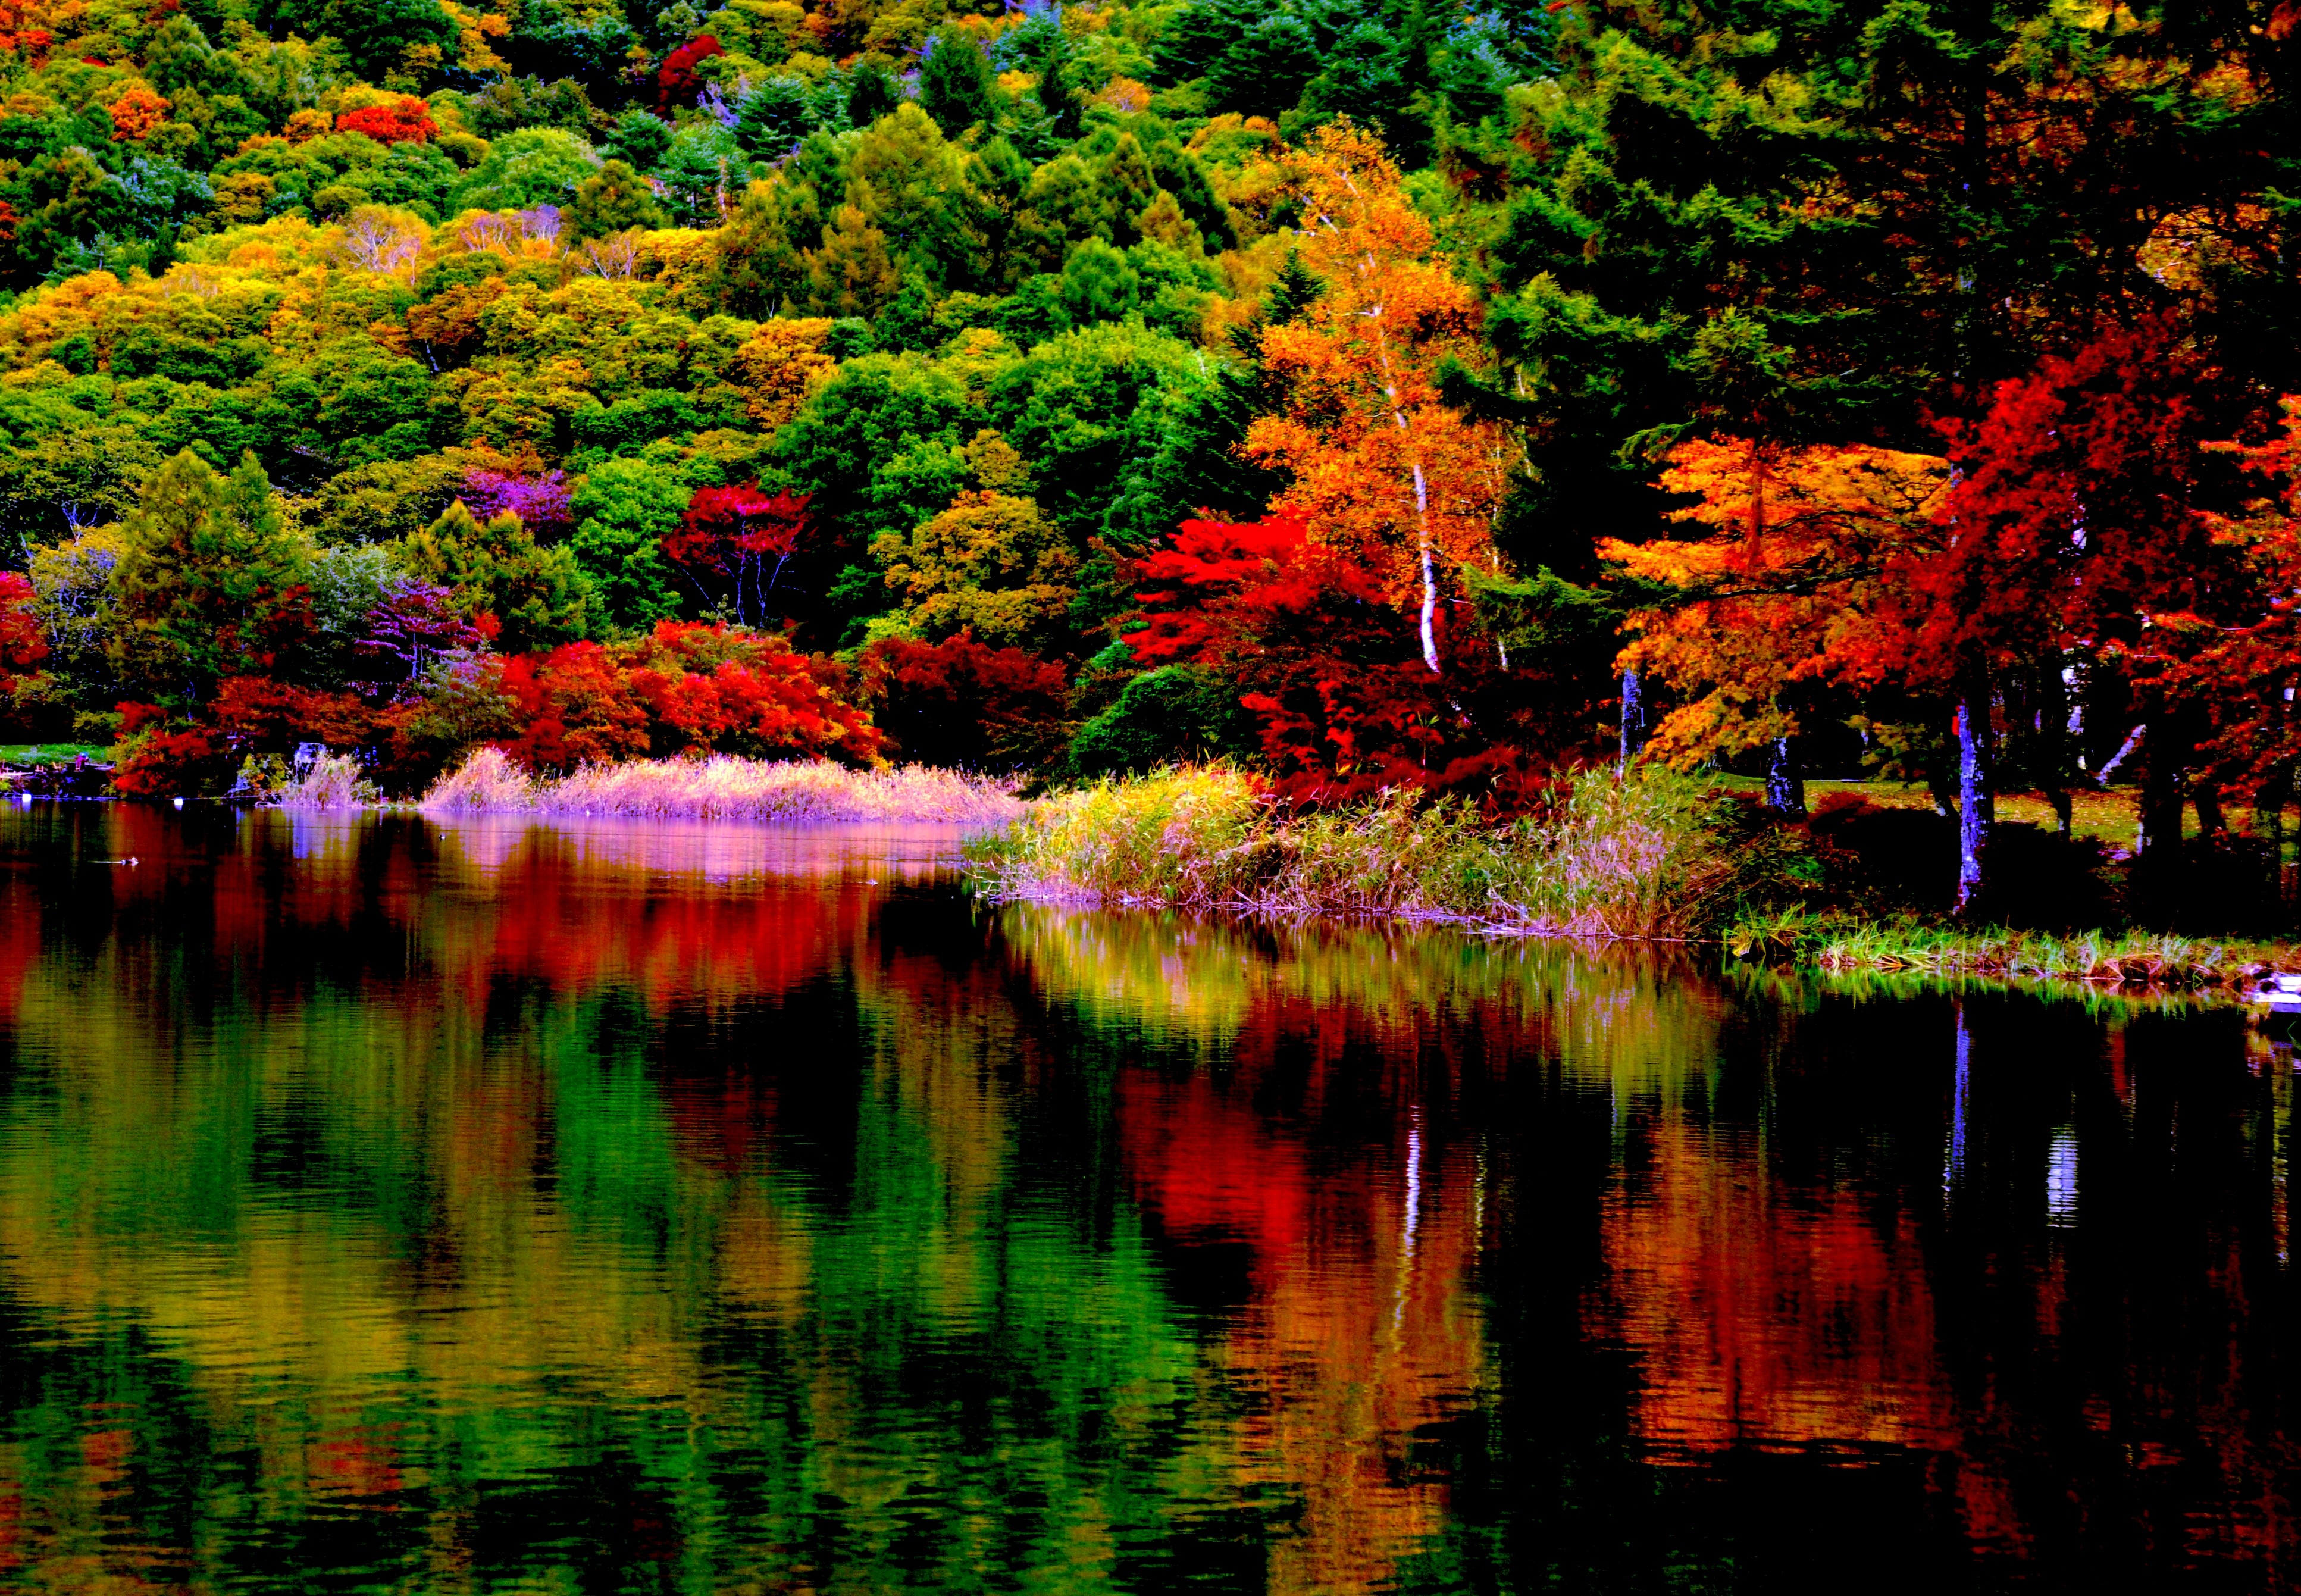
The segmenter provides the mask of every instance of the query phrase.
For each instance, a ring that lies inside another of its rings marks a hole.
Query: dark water
[[[949,837],[341,821],[67,804],[0,810],[0,1587],[47,1592],[1735,1591],[2100,1587],[2258,1590],[2294,1583],[2296,1332],[2286,1208],[2294,1062],[2225,1014],[1945,992],[1850,992],[1687,963],[1336,928],[1279,931],[981,906],[939,868]]]

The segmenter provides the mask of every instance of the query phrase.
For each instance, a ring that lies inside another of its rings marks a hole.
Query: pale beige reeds
[[[302,808],[357,808],[374,803],[379,796],[375,785],[364,776],[356,760],[348,754],[328,754],[316,758],[302,778],[290,780],[280,787],[276,799],[281,806]]]
[[[858,771],[824,761],[772,762],[719,756],[705,759],[654,760],[586,767],[557,781],[536,780],[496,749],[485,748],[435,785],[422,802],[425,810],[579,814],[630,818],[717,819],[757,822],[1001,824],[1017,818],[1025,809],[1012,783],[958,772],[916,766]]]

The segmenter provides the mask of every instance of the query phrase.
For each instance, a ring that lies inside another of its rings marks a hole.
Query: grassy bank
[[[1729,950],[1745,957],[1782,957],[1831,971],[1906,972],[1930,975],[2064,981],[2165,987],[2248,986],[2280,973],[2301,972],[2301,945],[2253,940],[2202,938],[2139,931],[2054,933],[1994,927],[1945,927],[1905,916],[1869,922],[1851,915],[1808,916],[1794,914],[1746,919],[1728,929],[1725,939]]]
[[[999,824],[1016,820],[1025,808],[1008,783],[958,772],[916,766],[859,771],[821,761],[773,762],[722,756],[700,760],[659,760],[589,767],[560,779],[535,778],[493,748],[482,749],[430,789],[419,806],[432,813],[515,813],[766,822]]]
[[[1820,866],[1797,831],[1765,824],[1748,794],[1656,769],[1619,782],[1606,770],[1563,778],[1556,802],[1539,816],[1497,828],[1466,806],[1397,795],[1343,810],[1308,813],[1275,803],[1251,774],[1219,765],[1104,782],[1040,801],[1012,826],[968,846],[969,872],[998,896],[1022,900],[1221,911],[1442,920],[1500,933],[1711,942],[1743,958],[1840,972],[2243,992],[2280,971],[2301,971],[2301,946],[2131,932],[2063,933],[1945,926],[1919,915],[1810,911],[1807,901],[1828,898]]]
[[[1276,804],[1251,773],[1217,765],[1107,781],[1042,800],[1006,831],[969,846],[969,870],[998,895],[1019,899],[1225,910],[1443,919],[1500,932],[1623,939],[1693,938],[1718,929],[1745,907],[1773,864],[1767,837],[1741,824],[1739,807],[1689,779],[1656,770],[1623,783],[1601,772],[1569,778],[1547,815],[1497,829],[1468,806],[1397,794],[1343,810],[1304,813]]]

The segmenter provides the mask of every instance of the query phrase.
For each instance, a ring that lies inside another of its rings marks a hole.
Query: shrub
[[[905,759],[937,766],[1015,770],[1040,765],[1062,748],[1065,682],[1061,668],[1018,648],[991,648],[964,631],[934,645],[899,637],[882,639],[865,649],[858,661],[875,723]]]
[[[285,783],[279,791],[279,801],[289,807],[350,808],[374,802],[378,795],[374,784],[366,779],[356,761],[350,755],[323,755],[300,777]]]
[[[1082,777],[1142,772],[1158,766],[1223,755],[1245,755],[1256,742],[1253,722],[1242,706],[1234,689],[1209,670],[1176,664],[1146,672],[1127,681],[1116,700],[1080,728],[1067,749],[1072,774]]]

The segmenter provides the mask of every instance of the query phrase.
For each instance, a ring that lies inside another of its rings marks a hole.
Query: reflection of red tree
[[[1250,1299],[1222,1343],[1234,1379],[1256,1400],[1245,1426],[1243,1479],[1303,1492],[1301,1533],[1273,1550],[1272,1590],[1351,1590],[1385,1583],[1402,1557],[1443,1525],[1446,1488],[1403,1467],[1409,1438],[1465,1400],[1483,1380],[1483,1326],[1468,1284],[1477,1246],[1473,1161],[1466,1150],[1431,1148],[1408,1113],[1393,1144],[1319,1158],[1259,1109],[1255,1099],[1259,1065],[1227,1081],[1125,1071],[1117,1083],[1116,1112],[1129,1175],[1138,1199],[1171,1236],[1243,1241],[1251,1251]]]
[[[1721,1142],[1684,1124],[1668,1124],[1653,1132],[1651,1171],[1634,1191],[1610,1193],[1602,1224],[1616,1288],[1603,1332],[1634,1346],[1643,1358],[1643,1391],[1632,1413],[1636,1433],[1651,1443],[1702,1450],[1743,1443],[1882,1442],[1941,1449],[1955,1433],[1937,1364],[1932,1303],[1913,1220],[1904,1213],[1880,1224],[1854,1191],[1831,1189],[1785,1196],[1743,1141]]]
[[[26,974],[39,952],[40,917],[37,902],[29,890],[21,882],[11,882],[0,887],[0,1025],[13,1022]]]
[[[324,1435],[312,1445],[308,1457],[308,1480],[316,1492],[363,1498],[389,1498],[402,1491],[405,1482],[400,1465],[400,1448],[387,1437],[381,1438],[366,1430]],[[396,1504],[386,1504],[384,1510],[397,1510]]]

